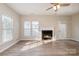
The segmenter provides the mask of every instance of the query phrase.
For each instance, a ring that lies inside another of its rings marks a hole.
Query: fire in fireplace
[[[52,35],[53,31],[51,30],[42,30],[42,39],[45,39],[43,40],[48,39],[52,39]]]

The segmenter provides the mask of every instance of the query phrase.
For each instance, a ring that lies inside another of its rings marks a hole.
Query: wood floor
[[[79,42],[78,42],[71,40],[62,40],[54,41],[48,40],[46,41],[21,41],[16,44],[5,51],[1,53],[0,52],[0,56],[70,56],[68,55],[73,56],[78,56],[79,54]]]

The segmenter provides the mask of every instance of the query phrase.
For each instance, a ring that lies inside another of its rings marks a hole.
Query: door
[[[67,35],[67,28],[66,24],[60,23],[59,25],[59,29],[58,38],[61,39],[65,39]]]

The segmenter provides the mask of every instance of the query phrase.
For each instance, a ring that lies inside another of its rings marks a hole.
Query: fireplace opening
[[[42,40],[52,39],[52,35],[53,31],[51,30],[42,30]]]

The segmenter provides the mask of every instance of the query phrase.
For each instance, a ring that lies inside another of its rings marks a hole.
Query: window
[[[38,36],[39,32],[39,22],[38,21],[34,21],[30,22],[31,21],[25,21],[24,24],[24,35],[26,36],[30,36],[34,37]]]
[[[32,21],[32,36],[38,36],[39,32],[39,22],[37,21]]]
[[[13,39],[12,38],[13,34],[12,36],[13,30],[13,21],[10,17],[4,16],[2,16],[2,41],[5,42]]]
[[[29,21],[25,21],[24,24],[24,35],[27,36],[31,36],[31,23]]]

